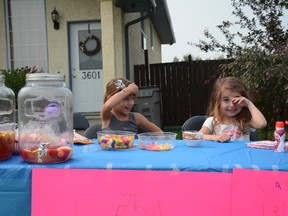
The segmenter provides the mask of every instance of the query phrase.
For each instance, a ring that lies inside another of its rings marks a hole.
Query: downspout
[[[130,67],[129,50],[129,36],[128,31],[130,26],[137,23],[142,21],[150,17],[151,17],[155,10],[156,6],[156,5],[151,7],[147,15],[143,16],[140,17],[127,23],[125,26],[125,48],[126,66],[126,77],[129,81],[130,77]]]

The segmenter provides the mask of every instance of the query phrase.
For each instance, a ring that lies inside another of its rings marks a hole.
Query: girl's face
[[[237,104],[233,103],[232,100],[233,98],[237,97],[241,97],[241,94],[237,92],[235,92],[228,90],[222,90],[221,95],[220,110],[224,117],[234,117],[241,112],[242,108],[242,107]]]
[[[132,94],[130,95],[125,98],[119,103],[114,107],[114,110],[118,110],[116,111],[118,112],[125,115],[129,114],[134,105],[135,100],[135,96],[136,95]]]

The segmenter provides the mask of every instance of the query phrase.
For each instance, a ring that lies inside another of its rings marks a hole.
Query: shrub
[[[0,70],[0,73],[4,75],[5,77],[5,85],[13,90],[13,91],[15,95],[16,109],[17,107],[17,101],[18,93],[23,86],[24,88],[26,81],[26,74],[29,73],[34,73],[39,71],[35,68],[35,66],[32,68],[30,68],[26,66],[27,67],[18,68],[14,70]]]

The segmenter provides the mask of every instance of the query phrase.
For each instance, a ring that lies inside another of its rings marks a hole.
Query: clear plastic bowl
[[[176,133],[168,132],[145,132],[147,133],[142,133],[138,134],[139,144],[139,148],[141,149],[153,151],[163,151],[173,149],[175,145],[175,142],[177,134]]]
[[[130,149],[134,147],[134,142],[135,136],[136,134],[132,132],[116,130],[105,130],[103,131],[98,131],[97,133],[97,137],[100,147],[102,147],[104,149],[115,149],[119,150],[124,149]]]

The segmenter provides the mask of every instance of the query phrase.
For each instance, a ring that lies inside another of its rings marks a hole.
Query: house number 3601
[[[82,79],[100,79],[100,71],[90,71],[88,72],[82,72]]]

